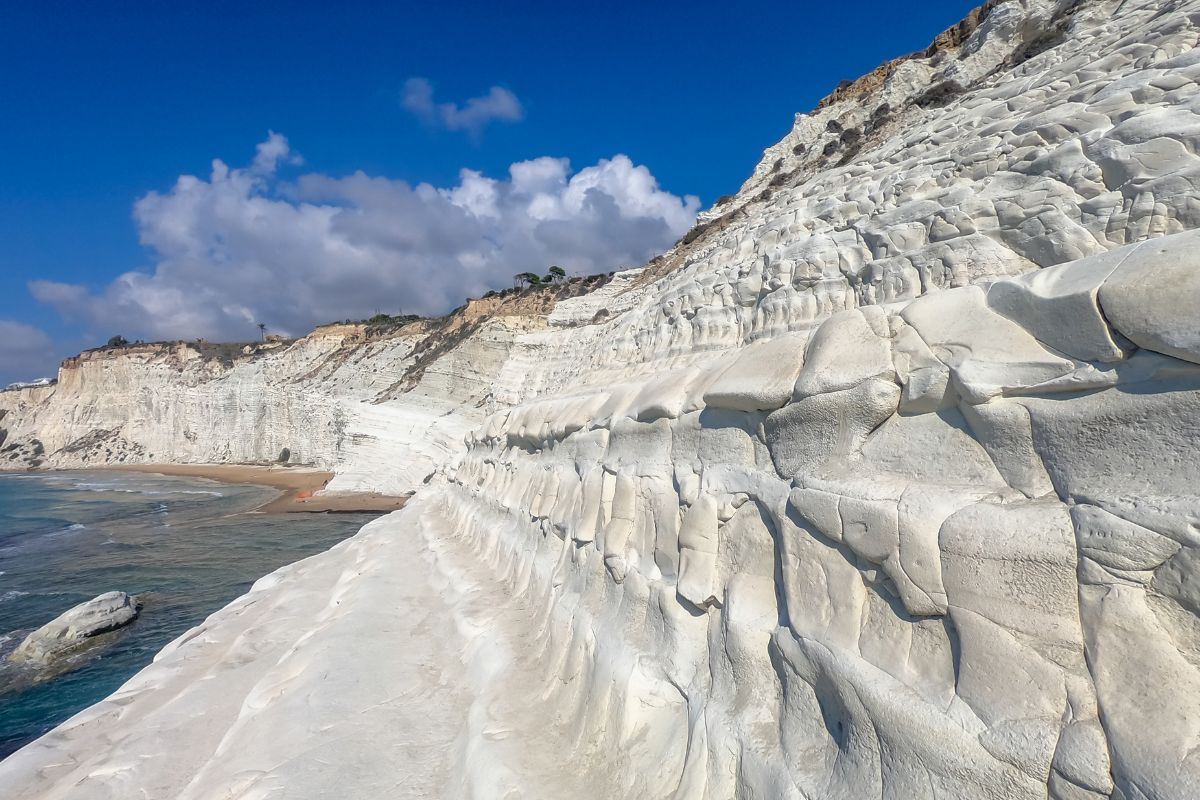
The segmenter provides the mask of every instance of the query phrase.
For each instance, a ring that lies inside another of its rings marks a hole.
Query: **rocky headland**
[[[508,293],[473,301],[447,317],[382,331],[333,325],[287,345],[222,360],[184,343],[98,350],[64,363],[57,384],[0,392],[0,456],[12,468],[194,463],[296,463],[335,473],[327,489],[409,496],[406,506],[325,553],[281,569],[169,646],[116,693],[0,763],[0,783],[13,798],[232,797],[993,798],[1165,800],[1200,797],[1200,56],[1200,0],[993,0],[925,49],[842,86],[772,147],[737,195],[722,201],[668,254],[594,285]]]

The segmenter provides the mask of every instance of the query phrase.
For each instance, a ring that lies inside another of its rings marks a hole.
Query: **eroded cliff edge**
[[[421,485],[410,505],[328,553],[281,571],[175,644],[121,692],[0,765],[0,778],[31,796],[124,796],[151,784],[176,797],[305,796],[384,795],[405,773],[425,776],[410,796],[566,796],[581,789],[611,797],[1191,798],[1200,794],[1200,603],[1196,595],[1200,518],[1200,2],[1006,0],[990,4],[933,46],[840,90],[769,151],[739,195],[717,206],[672,253],[545,313],[490,316],[412,371],[421,335],[348,345],[315,337],[206,382],[155,361],[81,372],[79,384],[0,394],[12,443],[39,439],[49,459],[93,430],[109,430],[155,457],[244,460],[296,446],[347,483],[390,491]],[[444,678],[407,694],[402,680],[416,618],[454,629],[425,658]],[[109,384],[135,397],[150,371],[162,372],[152,405],[118,418],[104,402]],[[421,727],[446,756],[405,750],[403,727],[424,707],[450,727]],[[342,734],[324,771],[302,756],[332,739]]]

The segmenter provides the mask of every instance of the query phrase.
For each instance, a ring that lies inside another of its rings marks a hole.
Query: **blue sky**
[[[697,209],[738,188],[766,148],[788,131],[794,112],[810,109],[842,79],[856,77],[889,58],[923,47],[976,4],[943,0],[936,3],[623,4],[321,3],[6,3],[0,11],[0,320],[0,382],[51,373],[58,358],[121,333],[131,338],[253,338],[256,320],[294,335],[321,321],[387,311],[441,312],[523,268],[541,270],[555,262],[580,272],[634,265],[678,239]]]

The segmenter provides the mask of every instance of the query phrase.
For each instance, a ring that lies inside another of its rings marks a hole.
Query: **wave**
[[[48,531],[43,530],[39,534],[48,537],[55,537],[75,531],[84,530],[88,527],[82,523],[74,523],[67,526]],[[38,535],[36,532],[34,535]]]
[[[10,590],[0,594],[0,603],[4,602],[8,602],[29,594],[28,592],[17,590]]]
[[[83,491],[96,492],[111,492],[143,495],[148,496],[193,495],[199,495],[217,497],[223,497],[225,493],[214,490],[130,488],[126,485],[110,483],[82,482],[74,484],[69,488]]]

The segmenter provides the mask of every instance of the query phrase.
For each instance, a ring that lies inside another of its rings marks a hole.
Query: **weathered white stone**
[[[1141,347],[1200,364],[1200,267],[1200,235],[1189,232],[1143,243],[1125,258],[1099,290],[1100,302],[1109,321],[1125,336]]]
[[[1187,797],[1200,787],[1200,769],[1189,743],[1199,734],[1196,710],[1200,687],[1200,672],[1174,645],[1143,588],[1114,583],[1108,586],[1085,586],[1080,593],[1083,627],[1109,749],[1112,754],[1112,773],[1116,788],[1126,796]]]
[[[1121,571],[1143,571],[1156,569],[1180,550],[1179,543],[1167,537],[1123,519],[1096,507],[1082,504],[1071,507],[1071,514],[1075,527],[1080,555],[1088,557],[1100,565]]]
[[[803,368],[795,385],[794,399],[799,400],[808,397],[848,389],[874,377],[889,379],[894,376],[890,342],[878,334],[865,317],[865,310],[855,310],[834,314],[819,327],[809,344]]]
[[[808,397],[771,414],[764,423],[765,440],[780,474],[787,477],[802,473],[819,472],[825,464],[853,459],[866,441],[868,434],[895,413],[899,401],[900,389],[893,381],[873,379],[851,389]]]
[[[1042,342],[1058,352],[1082,361],[1116,361],[1124,357],[1124,351],[1114,338],[1099,308],[1098,294],[1107,279],[1141,245],[1133,245],[995,283],[988,289],[987,300],[990,307],[1018,323]]]
[[[951,516],[942,526],[943,572],[951,618],[957,631],[962,654],[956,693],[988,727],[988,735],[980,740],[997,759],[1015,764],[1028,774],[1047,775],[1054,755],[1063,712],[1070,702],[1068,678],[1086,676],[1083,639],[1079,624],[1074,534],[1066,510],[1055,501],[1005,506],[983,503],[971,506]]]
[[[736,361],[711,384],[702,396],[705,406],[743,411],[761,411],[779,409],[791,399],[794,386],[804,364],[804,353],[809,338],[807,333],[792,333],[749,345],[743,350]]]
[[[716,556],[718,544],[718,523],[716,502],[711,495],[703,495],[695,502],[684,516],[679,535],[680,563],[677,590],[681,596],[696,606],[702,608],[720,603],[716,585]]]
[[[959,394],[969,402],[980,403],[1008,392],[1050,382],[1074,372],[1075,364],[1054,354],[1042,347],[1030,333],[1016,323],[992,311],[987,305],[985,292],[977,287],[964,287],[923,297],[906,306],[901,312],[903,319],[912,326],[937,358],[947,365]]]
[[[1053,492],[1054,486],[1033,444],[1031,423],[1028,410],[1020,404],[1002,400],[997,400],[983,404],[962,404],[961,410],[975,438],[988,453],[997,469],[1009,486],[1031,498],[1041,497]]]
[[[123,592],[115,591],[102,594],[70,609],[58,617],[27,635],[9,657],[12,662],[41,668],[52,667],[55,663],[78,653],[88,645],[90,640],[99,635],[127,625],[138,617],[138,606],[134,598]]]
[[[899,381],[903,388],[899,409],[904,414],[918,414],[936,411],[954,403],[957,394],[951,391],[949,367],[937,358],[913,328],[896,317],[898,331],[893,336],[893,360]]]

